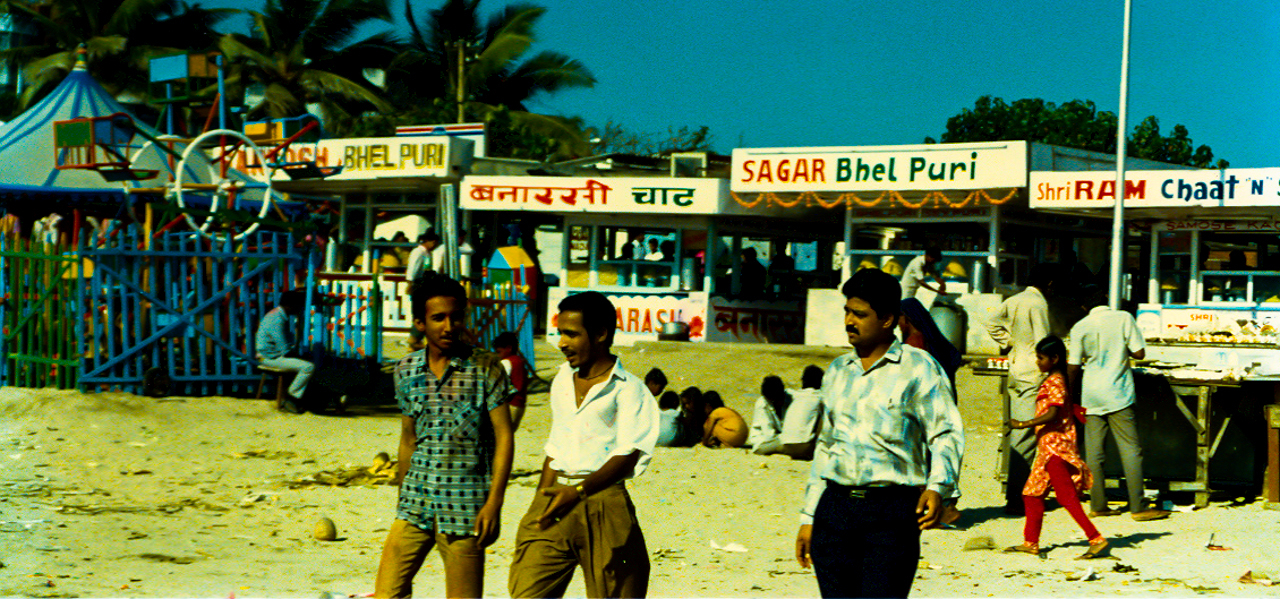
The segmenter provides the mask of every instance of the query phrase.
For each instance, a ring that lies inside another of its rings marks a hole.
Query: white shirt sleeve
[[[828,459],[828,450],[833,440],[833,404],[828,396],[829,391],[837,387],[834,380],[824,379],[823,386],[820,392],[821,418],[821,425],[808,480],[806,484],[805,501],[799,520],[801,525],[812,525],[815,511],[826,486],[821,474],[824,470]],[[827,379],[833,379],[840,374],[836,368],[838,359],[827,368]]]
[[[656,400],[640,380],[633,378],[621,391],[618,395],[616,410],[616,447],[609,453],[609,457],[625,455],[638,450],[641,454],[632,476],[639,476],[647,467],[655,447],[660,427],[659,409]]]
[[[1128,349],[1130,353],[1134,353],[1146,349],[1145,340],[1141,332],[1138,328],[1135,320],[1131,315],[1126,320],[1126,333]]]
[[[1084,357],[1083,352],[1083,330],[1078,326],[1073,326],[1068,337],[1068,345],[1067,364],[1077,366],[1082,365]]]

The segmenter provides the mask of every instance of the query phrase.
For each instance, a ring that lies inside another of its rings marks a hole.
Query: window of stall
[[[682,283],[680,265],[686,242],[692,232],[671,228],[575,225],[569,227],[568,270],[568,287],[596,287],[658,291],[688,290],[695,282]]]

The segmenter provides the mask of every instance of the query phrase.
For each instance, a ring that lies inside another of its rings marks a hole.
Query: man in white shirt
[[[518,528],[509,586],[512,597],[563,597],[576,566],[582,566],[587,597],[645,597],[650,567],[643,536],[623,481],[642,474],[649,462],[659,433],[658,404],[641,379],[625,370],[610,350],[616,325],[616,312],[611,302],[599,292],[586,292],[566,297],[558,306],[559,347],[567,360],[553,380],[549,400],[553,418],[545,449],[546,456],[536,496]]]
[[[433,231],[429,230],[418,236],[418,245],[410,253],[405,275],[407,280],[411,283],[425,271],[433,268],[434,263],[432,259],[434,249],[440,246],[440,236]]]
[[[1129,358],[1144,359],[1145,343],[1132,314],[1107,307],[1105,290],[1091,295],[1086,305],[1091,307],[1089,313],[1072,327],[1068,346],[1068,371],[1073,391],[1086,411],[1086,461],[1093,474],[1093,485],[1090,490],[1091,516],[1109,516],[1119,512],[1108,509],[1105,494],[1105,438],[1108,432],[1113,435],[1120,453],[1125,476],[1131,517],[1138,522],[1166,518],[1170,512],[1144,508],[1142,454],[1133,407],[1136,398]]]
[[[821,390],[824,371],[816,365],[809,365],[804,369],[801,380],[802,388],[798,391],[791,393],[792,401],[783,419],[782,429],[779,440],[782,445],[781,452],[795,459],[804,460],[812,459],[816,444],[818,424],[822,413]]]
[[[937,265],[941,259],[940,249],[936,247],[928,247],[923,255],[914,258],[908,262],[901,279],[902,299],[915,298],[920,286],[940,294],[945,294],[945,284],[937,270]],[[938,286],[932,286],[925,281],[926,276],[931,277]]]
[[[899,282],[879,269],[865,269],[854,274],[843,286],[846,331],[854,351],[835,359],[825,373],[822,388],[822,427],[809,477],[796,542],[796,557],[802,567],[813,565],[823,597],[905,597],[909,594],[920,556],[920,531],[940,524],[944,498],[955,497],[964,445],[963,427],[948,375],[928,352],[900,343],[895,336],[901,296]]]
[[[1045,375],[1036,364],[1035,345],[1051,333],[1048,306],[1044,293],[1050,289],[1056,272],[1054,266],[1042,263],[1032,270],[1027,288],[1003,302],[987,324],[988,333],[1001,347],[1009,349],[1008,393],[1009,399],[1009,418],[1019,420],[1033,420],[1036,415],[1036,399]],[[1037,444],[1033,428],[1011,430],[1006,433],[1010,452],[1005,489],[1006,500],[1005,513],[1021,516],[1025,509],[1021,493],[1030,472],[1030,465],[1034,463]]]

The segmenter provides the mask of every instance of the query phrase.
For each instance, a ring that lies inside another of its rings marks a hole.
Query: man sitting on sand
[[[818,424],[822,413],[821,390],[824,373],[822,369],[815,365],[809,365],[804,370],[802,376],[802,389],[790,394],[792,401],[786,412],[778,440],[781,445],[779,452],[798,460],[811,460],[816,446]]]
[[[703,396],[703,402],[708,415],[703,425],[704,432],[702,441],[703,445],[711,448],[722,447],[742,447],[748,438],[749,428],[745,421],[739,413],[725,406],[723,401],[718,393],[714,391],[708,391]]]

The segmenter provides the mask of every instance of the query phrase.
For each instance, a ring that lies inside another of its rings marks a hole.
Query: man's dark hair
[[[1061,272],[1061,268],[1059,264],[1045,263],[1041,263],[1033,267],[1029,275],[1028,281],[1028,285],[1036,288],[1043,292],[1049,289],[1058,279]]]
[[[1084,307],[1090,309],[1094,307],[1108,305],[1109,296],[1107,288],[1100,286],[1090,286],[1083,291]]]
[[[456,299],[458,303],[464,306],[467,301],[466,292],[460,283],[445,275],[432,271],[428,271],[414,280],[411,289],[411,309],[413,318],[426,321],[426,305],[431,298],[438,297],[451,297]]]
[[[741,252],[742,257],[749,259],[756,259],[758,255],[757,250],[753,247],[745,247]]]
[[[658,401],[659,408],[663,410],[680,409],[680,400],[678,394],[673,391],[666,391],[661,396]]]
[[[418,236],[418,243],[420,244],[428,242],[432,242],[439,243],[441,240],[440,236],[433,230],[428,230]]]
[[[305,306],[306,299],[305,292],[299,289],[293,289],[284,292],[281,294],[277,305],[285,309],[285,311],[294,314],[301,313]]]
[[[505,331],[497,336],[494,340],[492,344],[494,348],[518,348],[518,339],[515,333],[510,331]]]
[[[930,246],[924,251],[925,256],[934,258],[936,260],[941,260],[942,256],[940,248],[936,246]]]
[[[650,370],[645,376],[644,381],[646,383],[652,382],[657,384],[662,387],[664,387],[668,384],[668,380],[663,371],[655,367]]]
[[[820,389],[824,375],[823,369],[815,365],[807,365],[802,374],[802,388]]]
[[[605,346],[609,348],[612,344],[617,324],[617,314],[611,301],[600,292],[588,291],[567,296],[558,304],[558,309],[561,314],[565,312],[578,312],[582,314],[583,324],[589,336],[594,338],[601,333],[606,333]]]
[[[708,407],[714,410],[725,406],[725,405],[719,393],[715,391],[708,391],[702,395],[702,402],[704,409]]]
[[[868,268],[855,272],[843,285],[841,290],[846,299],[858,298],[868,303],[879,318],[897,317],[900,313],[901,291],[899,280],[879,269]]]
[[[783,416],[786,410],[789,406],[792,398],[787,392],[784,384],[781,378],[775,375],[768,375],[762,380],[761,389],[761,394],[765,399],[772,406],[779,417]]]

